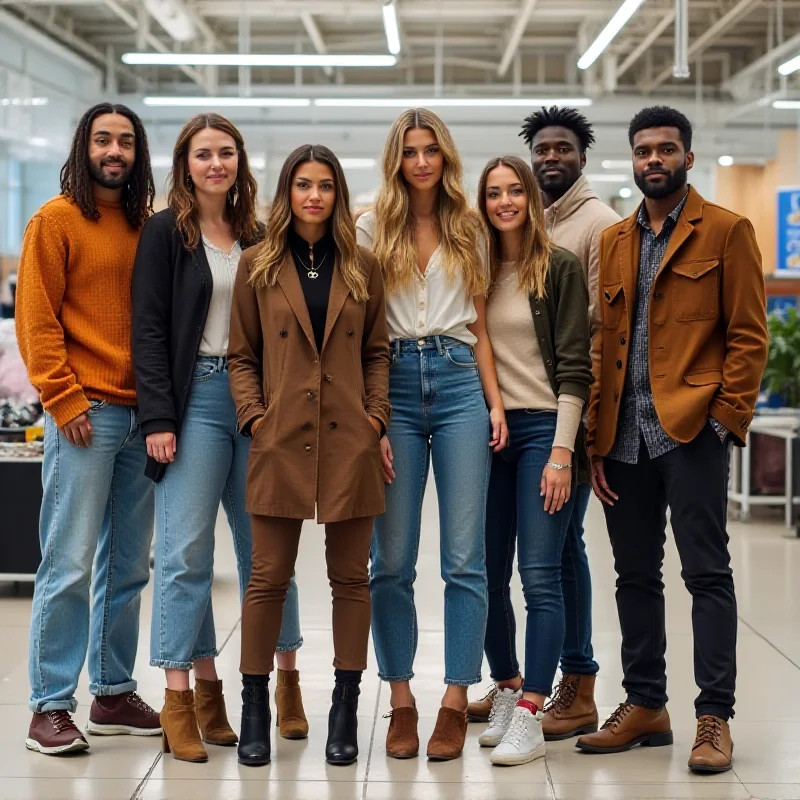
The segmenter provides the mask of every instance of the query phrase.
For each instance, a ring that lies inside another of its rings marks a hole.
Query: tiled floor
[[[732,728],[736,746],[735,771],[701,779],[687,772],[686,763],[694,733],[690,602],[680,579],[676,552],[669,546],[667,570],[670,710],[675,731],[675,746],[603,757],[578,754],[571,742],[549,744],[547,758],[521,768],[492,768],[487,751],[477,747],[478,725],[471,725],[464,757],[456,762],[429,764],[424,758],[400,762],[385,758],[387,695],[376,677],[373,657],[362,688],[359,762],[351,768],[326,766],[323,755],[332,675],[329,595],[321,552],[321,530],[307,522],[297,569],[305,640],[299,662],[306,708],[310,715],[311,738],[302,742],[274,741],[273,765],[258,770],[238,766],[234,749],[211,748],[208,764],[186,764],[161,755],[158,740],[124,737],[91,739],[91,753],[58,759],[27,752],[23,743],[30,715],[25,704],[28,693],[26,662],[30,598],[11,596],[11,587],[0,587],[0,674],[0,800],[165,800],[178,798],[196,800],[462,800],[573,800],[800,799],[800,614],[800,541],[788,541],[780,524],[730,524],[740,615],[738,712]],[[442,690],[442,589],[438,565],[436,501],[432,486],[425,507],[417,593],[421,630],[415,689],[420,709],[423,747],[432,728]],[[595,583],[594,621],[596,654],[602,669],[596,689],[601,715],[609,713],[621,699],[618,628],[613,596],[614,577],[601,510],[593,503],[588,518],[587,537]],[[221,653],[218,666],[226,685],[232,724],[238,728],[237,688],[240,641],[238,598],[229,533],[220,521],[214,601]],[[160,709],[163,697],[160,672],[147,666],[150,601],[149,591],[144,600],[137,676],[143,697]],[[79,692],[78,723],[85,723],[90,700],[84,675]],[[517,607],[523,612],[523,602],[517,586]]]

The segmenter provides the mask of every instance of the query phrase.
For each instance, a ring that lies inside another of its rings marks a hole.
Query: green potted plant
[[[800,317],[796,309],[789,307],[782,313],[771,313],[768,319],[770,339],[768,359],[764,375],[764,385],[769,393],[780,396],[784,405],[794,409],[800,407]]]

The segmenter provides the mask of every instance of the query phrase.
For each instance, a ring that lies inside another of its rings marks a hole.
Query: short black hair
[[[525,119],[522,129],[519,135],[523,137],[527,146],[532,150],[534,137],[544,128],[556,126],[566,128],[573,132],[579,141],[581,154],[583,153],[595,143],[594,129],[585,116],[573,108],[553,106],[549,108],[542,107],[540,111],[534,112]]]
[[[693,129],[689,120],[682,112],[667,106],[652,106],[644,109],[637,113],[631,121],[629,127],[629,143],[633,147],[634,138],[637,133],[645,129],[661,127],[672,127],[678,129],[686,153],[691,150]]]

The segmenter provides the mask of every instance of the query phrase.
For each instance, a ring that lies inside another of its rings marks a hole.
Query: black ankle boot
[[[264,676],[248,676],[243,676],[242,703],[242,720],[238,748],[238,760],[240,764],[251,766],[262,766],[270,763],[271,753],[270,731],[271,725],[271,717],[268,694],[268,678]]]
[[[332,695],[332,704],[329,715],[329,725],[326,749],[326,761],[333,765],[351,765],[357,760],[358,753],[357,732],[357,720],[358,698],[361,690],[358,685],[346,684],[337,682]]]

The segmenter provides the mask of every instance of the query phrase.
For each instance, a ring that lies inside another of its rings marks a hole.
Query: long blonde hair
[[[350,208],[349,192],[341,164],[332,151],[321,145],[303,145],[291,153],[282,167],[268,219],[265,238],[254,259],[250,277],[251,285],[274,286],[288,251],[288,234],[292,219],[291,200],[291,186],[298,167],[309,162],[320,162],[330,167],[335,177],[336,200],[330,223],[339,259],[339,270],[355,301],[361,302],[368,299],[368,281],[359,257],[354,223]]]
[[[453,278],[458,268],[462,271],[468,293],[474,295],[485,293],[487,286],[484,264],[481,257],[480,222],[468,203],[462,184],[462,163],[449,130],[440,118],[428,109],[408,109],[395,121],[388,135],[382,159],[383,182],[379,190],[375,210],[375,229],[374,252],[382,270],[388,293],[411,283],[419,268],[408,189],[401,170],[405,135],[409,130],[426,129],[433,133],[445,159],[441,183],[438,189],[437,225],[444,266],[449,276]]]
[[[523,239],[517,264],[518,281],[521,290],[540,299],[546,297],[546,281],[552,250],[552,244],[547,234],[544,217],[544,210],[539,191],[530,168],[523,160],[515,156],[503,156],[489,161],[481,175],[478,192],[478,205],[481,216],[488,231],[489,241],[489,291],[493,285],[499,270],[500,246],[500,231],[490,222],[486,206],[486,195],[489,173],[500,166],[506,166],[515,172],[528,198],[528,206]]]

